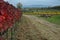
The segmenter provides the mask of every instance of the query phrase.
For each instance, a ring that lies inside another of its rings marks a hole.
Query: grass
[[[53,15],[55,16],[47,17],[49,18],[38,16],[36,17],[40,18],[44,18],[43,19],[48,21],[52,23],[60,25],[60,15]]]
[[[56,15],[49,18],[46,18],[46,20],[53,23],[58,24],[60,25],[60,15]]]

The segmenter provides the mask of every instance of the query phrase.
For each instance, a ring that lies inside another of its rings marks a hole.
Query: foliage
[[[30,14],[35,15],[46,14],[60,14],[60,6],[55,6],[53,7],[42,8],[25,8],[21,11],[23,11],[23,14]]]
[[[3,32],[2,35],[4,32],[4,31],[8,30],[7,29],[12,27],[15,23],[16,22],[20,19],[21,15],[21,11],[16,8],[12,5],[6,2],[2,1],[3,2],[0,2],[1,3],[0,6],[0,33]]]
[[[50,9],[25,9],[24,11],[23,9],[23,14],[35,15],[46,14],[54,14],[52,15],[56,14],[60,14],[60,10],[56,10]]]

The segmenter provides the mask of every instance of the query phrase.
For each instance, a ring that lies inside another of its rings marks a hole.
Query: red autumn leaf
[[[1,24],[0,22],[0,28],[4,27],[3,26],[2,22]]]
[[[5,19],[5,17],[4,16],[0,16],[0,22],[4,21]]]

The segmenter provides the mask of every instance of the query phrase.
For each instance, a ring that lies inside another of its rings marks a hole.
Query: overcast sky
[[[14,5],[15,5],[19,2],[20,2],[24,5],[42,5],[53,6],[60,5],[60,0],[5,0]]]

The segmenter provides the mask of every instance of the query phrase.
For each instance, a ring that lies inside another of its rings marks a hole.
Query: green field
[[[50,17],[45,18],[47,17],[42,17],[37,15],[38,18],[43,18],[43,19],[48,21],[52,23],[60,25],[60,15],[54,15]]]
[[[24,9],[23,14],[32,15],[36,15],[47,14],[53,15],[56,14],[60,14],[60,10],[52,9],[38,9],[34,8],[36,9]]]
[[[49,18],[46,18],[46,20],[53,23],[58,24],[60,25],[60,15],[56,15]]]

